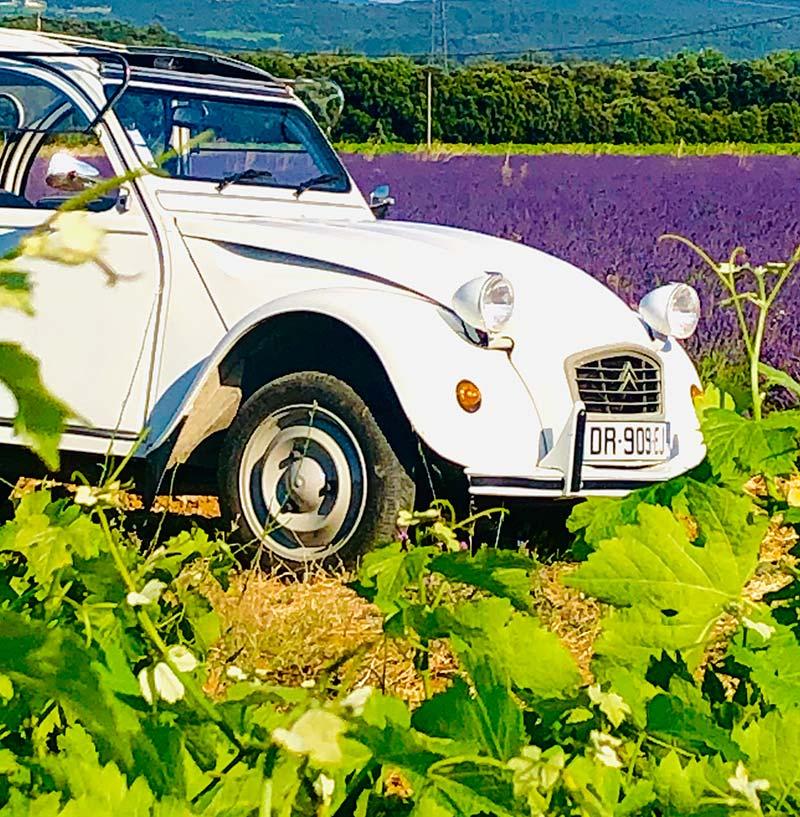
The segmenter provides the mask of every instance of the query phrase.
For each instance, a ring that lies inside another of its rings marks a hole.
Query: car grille
[[[589,413],[613,415],[659,414],[662,409],[662,387],[660,366],[650,358],[634,353],[626,353],[601,357],[583,362],[573,370],[578,394]]]

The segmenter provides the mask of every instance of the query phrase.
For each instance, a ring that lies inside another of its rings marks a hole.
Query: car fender
[[[386,371],[400,405],[414,430],[433,451],[451,462],[487,473],[528,474],[539,458],[541,426],[532,397],[505,351],[488,349],[471,342],[454,328],[452,313],[430,301],[400,292],[355,287],[313,290],[291,295],[257,308],[235,325],[203,362],[176,408],[163,422],[153,422],[144,454],[172,445],[169,465],[184,461],[202,438],[231,424],[239,404],[233,389],[220,383],[219,366],[249,333],[276,317],[294,313],[311,313],[333,318],[357,333],[370,347]],[[471,415],[459,407],[456,398],[456,385],[464,378],[477,384],[483,397],[480,409]]]

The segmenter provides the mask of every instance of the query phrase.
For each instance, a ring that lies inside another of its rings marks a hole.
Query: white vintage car
[[[696,329],[700,307],[695,291],[682,283],[659,288],[634,310],[583,271],[534,249],[476,233],[430,225],[381,220],[391,202],[385,188],[366,201],[292,86],[244,63],[193,51],[132,47],[0,30],[0,246],[7,251],[78,191],[138,169],[140,174],[89,204],[90,217],[107,232],[103,259],[120,280],[112,287],[94,263],[75,268],[36,262],[35,318],[2,313],[0,338],[22,342],[41,359],[46,384],[76,411],[62,443],[65,451],[133,456],[147,477],[142,489],[148,496],[171,481],[170,469],[217,475],[222,506],[246,538],[288,563],[352,557],[393,532],[397,514],[442,473],[455,473],[470,496],[531,500],[619,494],[682,474],[702,460],[705,451],[691,400],[698,374],[678,341]],[[0,391],[0,443],[13,444],[14,399]]]

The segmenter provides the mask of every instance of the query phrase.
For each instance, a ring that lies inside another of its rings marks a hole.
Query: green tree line
[[[248,60],[281,76],[328,76],[342,86],[347,102],[344,115],[332,135],[345,142],[390,141],[418,143],[426,136],[427,72],[433,70],[433,138],[442,142],[479,144],[520,143],[597,143],[634,144],[734,142],[775,143],[800,141],[800,52],[787,52],[752,61],[732,61],[717,52],[685,53],[671,58],[604,63],[479,62],[443,72],[402,57],[371,60],[364,57],[316,56],[289,57],[269,52],[246,54]]]
[[[441,142],[474,144],[541,143],[641,144],[742,142],[754,144],[800,142],[800,52],[782,52],[755,60],[732,60],[715,51],[683,53],[667,58],[617,61],[545,62],[539,61],[475,62],[443,71],[406,57],[372,59],[364,56],[327,54],[292,56],[271,50],[240,54],[244,59],[282,77],[328,77],[340,85],[347,99],[344,114],[331,133],[337,141],[421,143],[426,137],[428,72],[433,71],[433,138]],[[112,21],[88,22],[61,21],[51,25],[72,33],[127,42],[178,45],[179,39],[156,25],[143,29]],[[30,26],[30,21],[19,20],[12,24]]]

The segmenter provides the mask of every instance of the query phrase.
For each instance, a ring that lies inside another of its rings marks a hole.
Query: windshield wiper
[[[326,173],[307,180],[297,186],[294,192],[295,197],[299,198],[303,193],[309,190],[318,188],[331,183],[342,179],[342,174],[336,174]]]
[[[261,178],[274,178],[273,174],[267,170],[248,169],[243,171],[225,176],[217,185],[217,190],[221,192],[230,185],[242,181],[249,180],[253,180]]]

